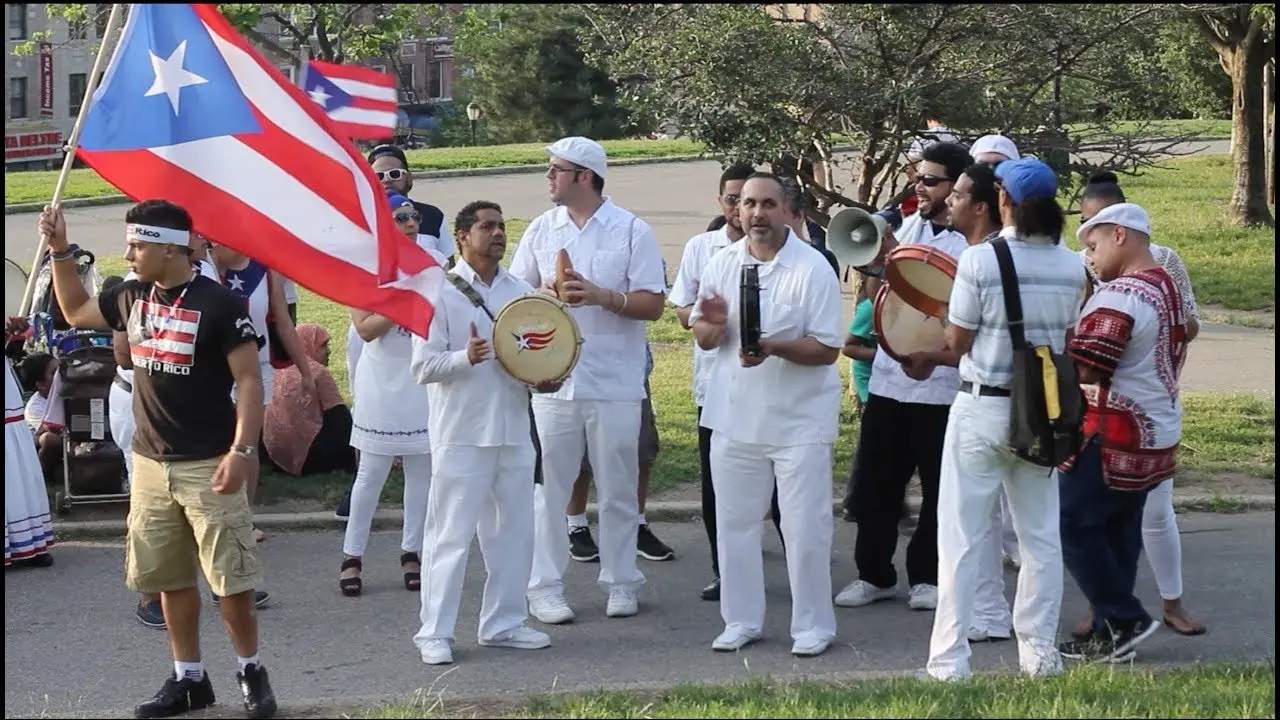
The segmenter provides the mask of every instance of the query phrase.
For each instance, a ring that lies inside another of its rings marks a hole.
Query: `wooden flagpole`
[[[71,170],[73,166],[83,124],[92,103],[92,99],[97,89],[99,79],[111,52],[124,10],[125,4],[113,4],[109,17],[104,30],[78,115],[65,147],[64,161],[54,189],[50,205],[54,207],[59,205]],[[30,312],[41,261],[47,248],[48,237],[41,234],[22,299],[20,316],[26,318]]]

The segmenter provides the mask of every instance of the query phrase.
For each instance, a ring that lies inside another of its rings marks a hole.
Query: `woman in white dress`
[[[1205,625],[1188,614],[1180,600],[1183,592],[1180,536],[1173,504],[1173,477],[1159,485],[1149,493],[1144,507],[1143,526],[1144,548],[1163,601],[1163,623],[1178,634],[1192,636],[1206,633]],[[1167,271],[1178,287],[1182,297],[1184,314],[1187,319],[1187,342],[1197,337],[1200,327],[1198,309],[1188,272],[1183,262],[1173,249],[1151,243],[1150,248],[1153,258]],[[1113,173],[1099,173],[1090,178],[1082,199],[1082,223],[1106,207],[1126,201]],[[1087,247],[1080,250],[1087,271],[1096,288],[1099,282],[1092,266],[1091,249]],[[1072,630],[1078,634],[1087,629],[1091,617]]]
[[[362,562],[379,497],[397,456],[402,458],[404,477],[404,515],[400,561],[405,589],[417,592],[421,586],[421,555],[431,474],[431,454],[428,432],[428,396],[426,387],[415,382],[409,369],[412,357],[411,333],[383,316],[360,310],[351,310],[352,325],[363,344],[352,375],[353,399],[353,426],[350,444],[359,451],[359,465],[351,493],[343,549],[339,586],[344,595],[355,597],[362,593]],[[398,228],[408,236],[417,237],[418,222],[411,202],[395,193],[389,197]]]
[[[42,471],[32,434],[24,419],[25,406],[21,389],[11,361],[6,357],[5,452],[5,567],[17,562],[42,567],[52,565],[53,559],[49,552],[54,543],[49,504]]]

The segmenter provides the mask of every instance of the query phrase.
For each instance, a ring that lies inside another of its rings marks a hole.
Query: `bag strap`
[[[991,241],[999,266],[1004,301],[1012,343],[1015,350],[1024,349],[1027,345],[1024,330],[1024,321],[1016,272],[1010,249],[1006,238],[998,238]]]
[[[454,287],[460,291],[475,307],[482,309],[491,321],[495,321],[495,317],[487,307],[483,299],[472,285],[455,273],[451,272],[445,274]]]

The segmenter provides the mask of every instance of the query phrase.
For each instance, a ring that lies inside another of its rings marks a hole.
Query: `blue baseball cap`
[[[1004,190],[1012,199],[1015,204],[1020,204],[1031,198],[1055,198],[1058,191],[1057,177],[1051,167],[1039,160],[1028,156],[1019,159],[1002,162],[995,169],[995,175],[999,179]]]
[[[393,210],[407,205],[412,205],[412,201],[398,192],[393,191],[388,193],[388,200]]]

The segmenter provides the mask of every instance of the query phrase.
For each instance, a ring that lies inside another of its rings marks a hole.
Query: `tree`
[[[616,100],[616,86],[607,73],[586,61],[576,36],[586,28],[586,20],[579,8],[572,5],[476,5],[453,17],[452,27],[461,76],[457,94],[486,108],[484,127],[486,139],[497,143],[543,141],[571,135],[582,135],[600,139],[615,139],[635,130],[630,115]]]
[[[1274,6],[1257,6],[1246,4],[1216,6],[1186,6],[1191,19],[1212,48],[1217,52],[1222,67],[1232,81],[1232,150],[1234,174],[1233,193],[1227,209],[1228,222],[1243,226],[1274,226],[1274,219],[1268,206],[1264,84],[1269,61],[1274,60]]]
[[[820,200],[814,218],[822,223],[831,204],[871,206],[894,192],[904,151],[932,116],[970,140],[988,132],[1004,132],[1026,152],[1052,161],[1066,187],[1080,188],[1084,174],[1101,167],[1134,174],[1173,150],[1187,138],[1164,138],[1152,144],[1150,126],[1121,132],[1102,120],[1074,130],[1067,124],[1091,116],[1092,107],[1074,107],[1067,96],[1068,82],[1117,72],[1098,58],[1159,16],[1159,5],[1056,6],[1052,5],[809,5],[801,17],[778,5],[638,4],[583,5],[591,25],[589,61],[608,67],[626,100],[654,120],[671,120],[726,161],[740,160],[773,164],[776,171],[795,176]],[[832,153],[835,143],[853,143],[860,151],[850,162]],[[854,183],[848,194],[834,177],[848,165]]]

